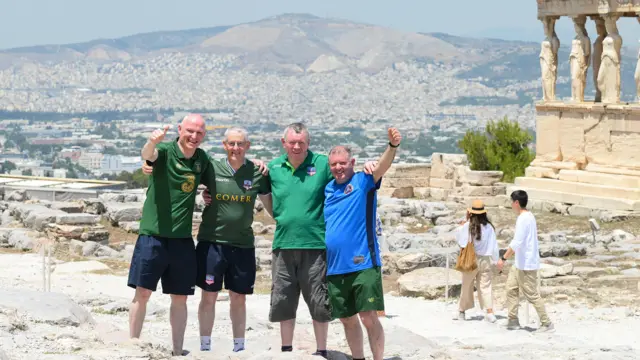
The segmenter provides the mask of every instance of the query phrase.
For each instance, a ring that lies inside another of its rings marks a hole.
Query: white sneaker
[[[495,323],[497,320],[496,315],[492,313],[487,313],[485,317],[486,320],[491,323]]]

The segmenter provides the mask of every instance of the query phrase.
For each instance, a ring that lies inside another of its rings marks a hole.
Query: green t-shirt
[[[212,203],[204,209],[198,235],[198,241],[209,241],[227,244],[242,248],[253,248],[255,239],[252,227],[255,201],[258,194],[267,194],[271,191],[269,178],[262,175],[253,162],[248,161],[235,172],[226,159],[222,160],[212,160],[211,164],[215,171],[215,190],[209,189],[212,196]]]
[[[287,159],[287,154],[272,160],[269,164],[272,191],[273,213],[276,224],[273,245],[273,249],[326,249],[325,243],[324,194],[325,187],[333,178],[329,168],[328,157],[308,151],[306,159],[295,171]]]
[[[213,185],[215,176],[208,155],[201,149],[197,149],[191,159],[186,159],[179,147],[177,141],[159,143],[156,147],[158,151],[158,157],[154,163],[153,172],[149,179],[149,183],[141,217],[139,234],[170,238],[192,238],[192,221],[198,184]]]

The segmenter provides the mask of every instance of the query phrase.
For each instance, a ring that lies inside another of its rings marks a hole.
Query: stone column
[[[557,73],[558,59],[557,55],[560,44],[559,40],[555,31],[555,23],[558,17],[551,16],[541,18],[544,27],[545,39],[541,44],[541,51],[539,56],[540,60],[542,83],[543,97],[543,101],[553,101],[556,99],[555,92],[557,77]]]
[[[593,64],[593,80],[595,91],[595,102],[601,102],[601,93],[598,87],[598,77],[602,54],[603,46],[603,41],[607,34],[604,19],[599,16],[592,16],[591,19],[595,21],[596,30],[598,35],[593,44],[593,54],[592,58]]]
[[[635,76],[634,76],[636,84],[636,93],[637,101],[640,102],[640,50],[638,54],[638,59],[636,67]],[[640,24],[640,13],[638,13],[638,15],[637,19]]]
[[[620,79],[621,75],[620,58],[620,50],[622,46],[622,39],[618,32],[617,23],[619,15],[611,14],[605,14],[604,18],[607,35],[603,41],[603,47],[600,67],[598,72],[597,85],[602,95],[601,100],[604,103],[616,103],[620,102]]]
[[[572,43],[570,57],[571,79],[571,87],[572,101],[577,102],[584,102],[584,94],[586,86],[587,72],[590,61],[591,49],[591,45],[585,25],[586,23],[586,16],[582,15],[571,18],[573,19],[576,35]]]

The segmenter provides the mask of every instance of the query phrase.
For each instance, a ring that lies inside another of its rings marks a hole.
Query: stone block
[[[530,166],[525,169],[525,177],[545,178],[558,179],[559,177],[557,169],[550,168],[544,167]]]
[[[428,187],[422,188],[424,187],[414,187],[413,189],[414,195],[416,198],[421,199],[426,199],[430,197],[430,188]]]
[[[430,194],[432,199],[441,201],[446,200],[449,196],[451,192],[452,191],[448,189],[434,188],[430,188]]]
[[[433,153],[431,160],[431,171],[430,176],[432,177],[444,179],[454,179],[455,170],[456,166],[467,165],[467,159],[466,155],[462,154],[453,154]]]
[[[506,190],[506,186],[500,185],[502,186],[471,186],[465,183],[460,189],[463,196],[487,196],[504,195]]]
[[[449,189],[453,189],[455,184],[453,179],[449,179],[433,178],[433,176],[430,180],[430,187],[433,188]]]
[[[599,173],[590,171],[570,170],[559,170],[559,179],[564,181],[609,186],[623,188],[633,188],[635,189],[640,188],[640,176],[636,177],[634,176]]]
[[[540,160],[536,158],[531,162],[530,167],[537,167],[548,168],[556,170],[560,170],[564,169],[571,170],[578,170],[577,164],[573,162],[553,161],[546,161]]]
[[[56,216],[56,224],[65,225],[89,225],[96,224],[100,221],[100,216],[98,215],[79,213],[68,214],[60,215]]]
[[[408,198],[413,198],[414,196],[413,188],[411,187],[401,187],[403,188],[399,188],[395,189],[391,195],[391,197],[395,198],[399,198],[403,199]]]
[[[559,140],[560,152],[562,157],[562,161],[569,162],[573,162],[577,164],[578,168],[583,168],[586,164],[584,129],[589,126],[584,118],[584,113],[576,112],[562,112],[562,118],[558,121],[559,135],[558,133]]]
[[[83,205],[78,203],[72,202],[53,202],[51,205],[51,209],[54,209],[63,211],[67,213],[82,213],[83,211]]]
[[[631,200],[616,198],[609,198],[598,196],[583,195],[556,191],[547,190],[536,188],[525,187],[515,185],[507,187],[507,193],[517,190],[523,190],[528,192],[529,199],[540,200],[544,200],[574,205],[581,205],[595,209],[601,209],[621,211],[640,211],[640,201]]]
[[[423,177],[419,178],[415,177],[414,178],[404,177],[383,177],[382,185],[386,187],[396,188],[405,187],[429,187],[430,181],[429,177]]]
[[[449,296],[459,296],[461,288],[461,273],[454,270],[436,267],[426,267],[402,275],[397,281],[399,289],[400,295],[404,296],[423,297],[430,300],[444,297],[445,293],[445,285],[446,273],[449,272]]]
[[[426,178],[428,179],[431,175],[431,165],[423,164],[400,164],[392,166],[393,172],[393,177],[416,178]]]
[[[501,181],[503,176],[503,172],[499,171],[477,171],[471,170],[467,168],[462,173],[462,170],[458,179],[458,184],[467,184],[473,186],[491,186]]]
[[[635,291],[640,290],[640,276],[616,275],[601,276],[603,277],[590,278],[588,281],[589,286],[593,287],[597,287],[606,286]]]
[[[536,115],[536,159],[547,161],[558,161],[562,159],[562,156],[560,150],[560,135],[559,131],[560,113],[556,111],[538,111]]]
[[[636,188],[625,188],[612,186],[592,184],[571,182],[559,180],[520,177],[515,179],[515,185],[525,187],[568,193],[583,195],[591,195],[609,198],[617,198],[633,200],[640,200],[640,189]]]

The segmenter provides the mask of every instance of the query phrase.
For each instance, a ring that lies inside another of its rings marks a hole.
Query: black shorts
[[[199,241],[196,247],[197,261],[197,278],[196,285],[205,291],[213,292],[217,292],[221,290],[224,282],[225,289],[232,291],[239,294],[253,294],[256,275],[256,261],[254,248],[241,248],[225,244],[221,244],[204,241]]]
[[[178,239],[165,238],[146,235],[139,235],[136,242],[131,262],[128,280],[128,286],[134,288],[139,287],[155,291],[159,280],[161,280],[163,293],[177,295],[193,295],[195,291],[195,286],[197,270],[195,246],[192,238]]]

